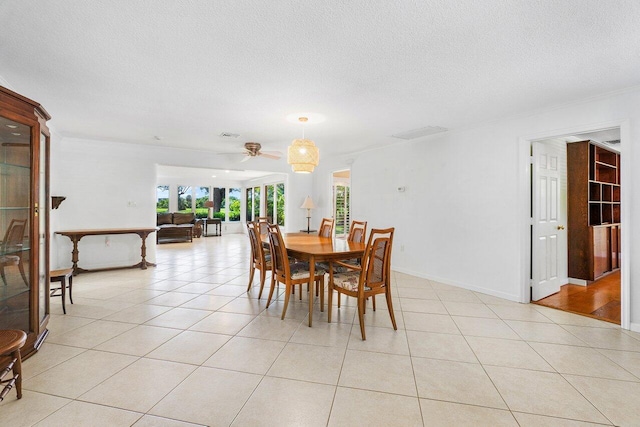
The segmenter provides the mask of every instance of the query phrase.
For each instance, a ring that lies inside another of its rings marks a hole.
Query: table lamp
[[[214,207],[214,202],[212,200],[208,200],[204,202],[204,207],[206,207],[210,209]],[[207,218],[211,218],[210,211],[211,210],[209,210],[207,216]]]
[[[311,216],[310,214],[310,210],[315,208],[315,206],[310,196],[307,196],[304,201],[301,207],[302,208],[307,209],[307,223],[308,221],[307,233],[310,233],[310,220]]]

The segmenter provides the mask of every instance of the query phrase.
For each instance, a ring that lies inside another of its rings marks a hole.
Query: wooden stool
[[[65,298],[67,286],[69,290],[69,297],[71,304],[73,304],[72,295],[72,285],[73,269],[69,268],[65,269],[54,270],[50,272],[50,282],[61,282],[60,288],[55,288],[49,289],[49,297],[62,296],[62,303],[63,313],[66,314]],[[59,290],[62,292],[59,294],[55,293]],[[68,280],[68,286],[67,283],[67,278]]]
[[[1,402],[14,386],[16,386],[17,398],[21,400],[22,394],[21,357],[20,350],[26,342],[27,334],[21,330],[0,330],[0,357],[10,357],[10,362],[0,373],[0,385],[6,384],[0,393],[0,400]],[[3,378],[11,371],[13,371],[13,377],[6,380]]]

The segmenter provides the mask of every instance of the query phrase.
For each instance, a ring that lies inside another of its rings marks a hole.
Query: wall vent
[[[222,133],[218,135],[223,138],[237,138],[241,135],[234,133],[226,132],[222,132]]]
[[[445,132],[449,129],[443,127],[435,126],[428,126],[422,128],[408,131],[395,134],[392,135],[392,137],[401,139],[406,140],[410,140],[423,137],[425,136],[443,132]]]

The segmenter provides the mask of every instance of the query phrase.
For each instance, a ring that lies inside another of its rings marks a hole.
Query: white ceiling
[[[187,184],[206,185],[206,183],[225,181],[243,181],[272,175],[272,172],[238,169],[226,169],[228,170],[200,168],[185,167],[162,165],[158,165],[156,174],[159,184],[163,180],[168,180],[167,182],[178,180],[183,180],[183,184]]]
[[[41,103],[53,115],[53,128],[61,135],[228,152],[240,148],[245,141],[261,142],[264,150],[284,151],[292,139],[301,136],[300,126],[286,121],[286,116],[303,110],[325,115],[325,122],[306,126],[306,136],[314,140],[324,156],[345,154],[402,141],[389,136],[428,126],[442,126],[452,130],[592,96],[640,84],[640,2],[636,0],[508,0],[459,1],[443,0],[275,1],[253,0],[126,0],[115,1],[59,0],[55,1],[0,0],[0,75],[17,91]],[[236,140],[219,138],[221,131],[241,134]]]

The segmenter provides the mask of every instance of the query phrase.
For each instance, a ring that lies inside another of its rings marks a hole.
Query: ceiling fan
[[[256,142],[246,142],[244,145],[244,152],[242,153],[245,157],[240,162],[244,162],[254,157],[258,157],[259,156],[271,159],[277,160],[281,158],[282,153],[277,151],[261,151],[261,144]],[[218,153],[221,154],[239,154],[237,153]]]

